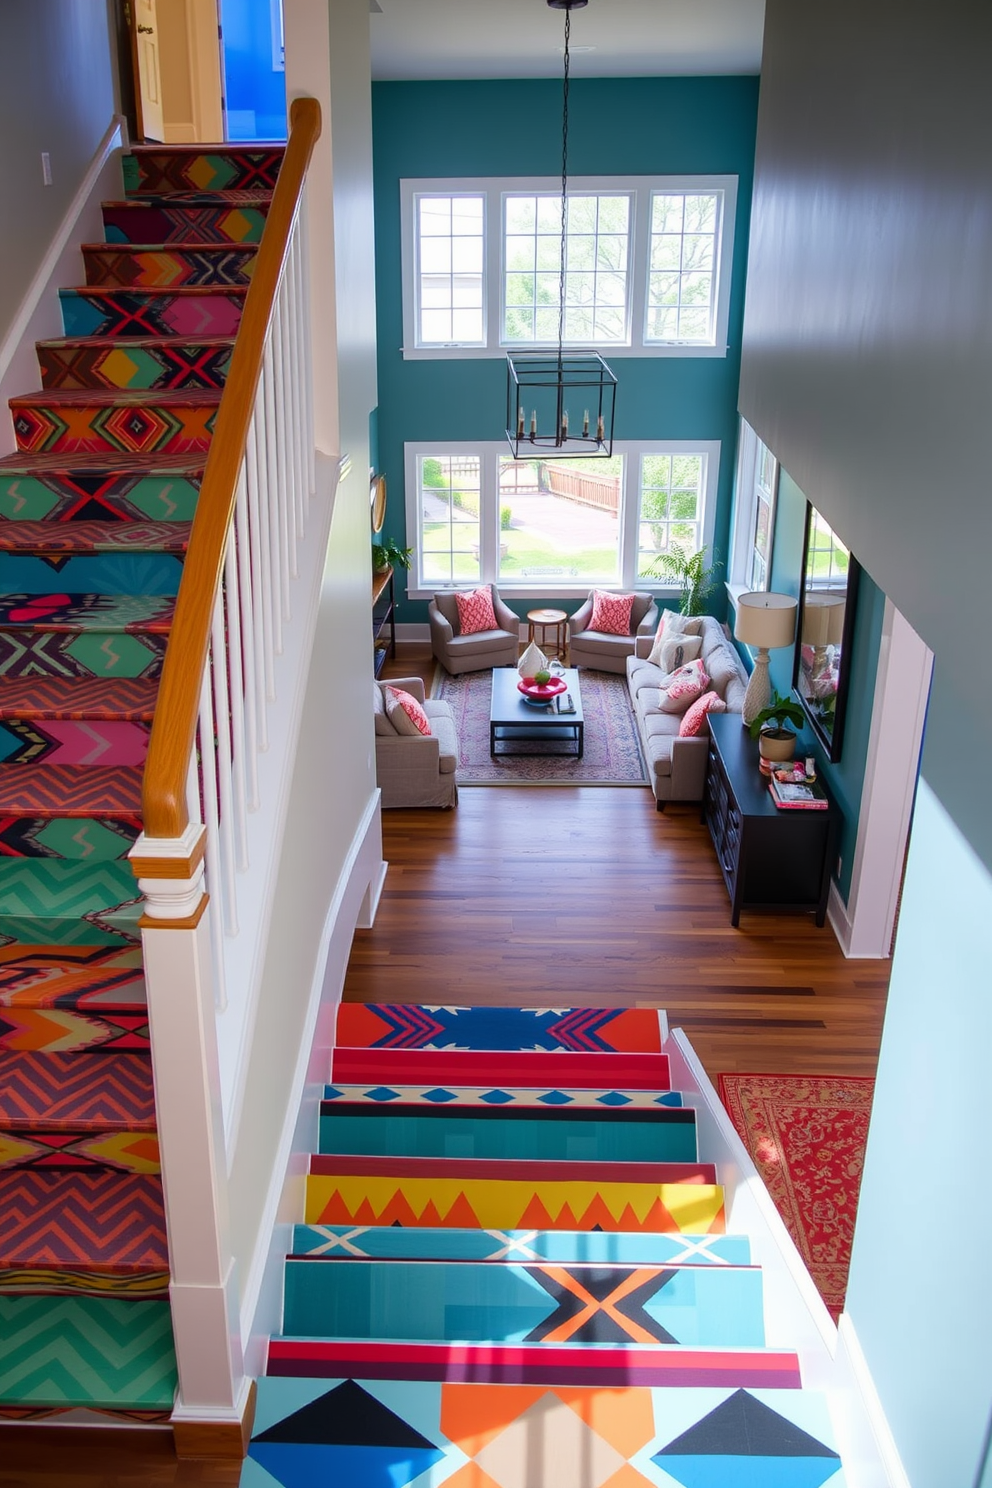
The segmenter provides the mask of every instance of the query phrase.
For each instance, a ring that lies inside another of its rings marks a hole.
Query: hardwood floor
[[[667,1008],[671,1025],[684,1027],[711,1078],[723,1070],[870,1075],[875,1071],[888,981],[889,963],[845,960],[829,926],[818,931],[811,916],[743,915],[739,931],[729,924],[729,902],[708,834],[696,808],[671,806],[660,814],[648,789],[607,788],[463,787],[456,811],[390,811],[383,814],[384,853],[389,869],[374,928],[356,933],[344,993],[350,1000],[569,1005],[656,1004]],[[139,1443],[132,1432],[106,1444],[106,1434],[59,1444],[57,1430],[37,1434],[0,1425],[0,1484],[5,1488],[235,1488],[240,1465],[175,1461],[165,1433]],[[433,674],[429,658],[407,656],[387,665],[390,676]]]

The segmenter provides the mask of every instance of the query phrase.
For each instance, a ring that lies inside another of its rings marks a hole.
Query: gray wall
[[[963,759],[992,740],[992,670],[971,644],[984,634],[992,537],[989,418],[992,407],[992,113],[988,67],[992,51],[992,4],[976,0],[833,0],[829,6],[769,0],[766,17],[740,409],[937,656],[923,771],[929,783],[987,865],[992,864],[992,792],[976,787]]]
[[[61,220],[116,110],[106,0],[0,0],[0,338],[10,325],[38,267],[40,256]],[[54,185],[43,186],[41,156],[42,151],[50,153]]]
[[[992,399],[992,4],[974,0],[832,0],[829,6],[767,0],[740,410],[935,653],[933,692],[869,1137],[847,1306],[913,1488],[968,1488],[987,1481],[986,1438],[992,1392],[992,1293],[988,1281],[988,1049],[992,1035],[988,935],[992,904],[992,798],[982,768],[992,740],[992,676],[986,642],[992,537],[989,446]]]

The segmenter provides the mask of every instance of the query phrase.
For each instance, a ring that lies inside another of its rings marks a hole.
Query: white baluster
[[[284,385],[285,372],[280,324],[281,320],[280,310],[277,302],[270,331],[270,352],[272,359],[273,414],[279,437],[275,450],[275,477],[272,490],[272,511],[278,538],[278,553],[281,588],[281,618],[287,622],[290,617],[290,598],[289,594],[290,572],[288,505],[285,444],[286,432]]]
[[[261,658],[260,640],[257,635],[252,592],[251,553],[247,461],[241,467],[235,510],[234,548],[237,556],[239,579],[238,585],[240,604],[239,628],[242,640],[245,724],[245,765],[247,806],[251,812],[259,808],[258,765],[257,757],[260,746],[258,703],[258,669]]]
[[[262,491],[263,509],[267,514],[270,550],[270,581],[272,588],[273,641],[275,654],[281,656],[283,649],[281,528],[278,517],[279,459],[279,432],[277,420],[275,389],[275,373],[272,330],[271,325],[264,360],[264,409],[263,416],[266,455],[265,468],[265,480]]]
[[[291,350],[292,439],[294,458],[294,509],[297,537],[302,540],[305,526],[306,492],[305,488],[306,472],[303,425],[302,389],[306,376],[306,370],[303,365],[303,346],[300,316],[300,293],[299,216],[297,216],[291,246],[288,277],[290,346]]]
[[[286,618],[290,619],[289,580],[298,576],[296,517],[296,452],[293,437],[292,395],[294,374],[289,337],[289,272],[283,278],[277,315],[277,329],[281,350],[280,402],[280,423],[283,433],[283,478],[280,494],[288,566],[285,575]]]
[[[236,528],[229,535],[225,564],[224,588],[230,664],[229,671],[232,766],[232,790],[234,810],[233,828],[237,851],[237,867],[244,872],[249,866],[245,772],[245,757],[246,751],[244,662],[242,644],[242,621],[236,548]]]
[[[212,625],[211,652],[219,809],[218,824],[223,881],[223,901],[225,930],[230,937],[237,934],[235,867],[235,830],[232,780],[231,721],[228,672],[229,654],[226,647],[225,628],[225,597],[221,587],[214,608]]]
[[[313,380],[312,339],[309,309],[309,293],[300,297],[300,304],[304,352],[304,370],[303,382],[305,425],[305,448],[307,467],[307,489],[308,503],[316,491],[316,473],[312,384]],[[298,220],[300,225],[301,281],[304,286],[309,286],[310,280],[309,247],[307,224],[308,214],[307,193],[304,189]]]
[[[202,681],[199,726],[199,746],[204,823],[206,828],[206,880],[211,899],[208,909],[211,925],[211,939],[216,977],[215,996],[218,1010],[225,1011],[227,1004],[224,946],[218,910],[223,898],[223,877],[218,838],[218,805],[211,674],[212,659],[209,654]]]
[[[275,697],[274,670],[274,655],[281,648],[277,643],[278,608],[276,591],[277,587],[277,564],[273,562],[273,546],[269,497],[268,431],[266,414],[268,373],[264,364],[261,372],[253,427],[257,438],[259,483],[258,487],[259,531],[262,590],[256,597],[264,605],[265,627],[265,658],[266,698],[272,702]]]
[[[253,625],[252,655],[254,659],[259,730],[259,747],[263,752],[268,746],[267,710],[264,702],[269,693],[269,663],[270,653],[267,612],[263,531],[262,530],[258,428],[258,400],[250,425],[246,453],[246,479],[248,499],[249,554],[251,569],[251,586]]]

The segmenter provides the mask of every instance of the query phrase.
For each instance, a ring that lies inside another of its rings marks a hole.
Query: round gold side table
[[[568,639],[567,618],[566,612],[550,608],[534,609],[527,613],[528,627],[528,644],[535,642],[547,653],[549,648],[546,636],[549,630],[554,630],[554,654],[567,664]],[[542,636],[536,635],[539,630]]]

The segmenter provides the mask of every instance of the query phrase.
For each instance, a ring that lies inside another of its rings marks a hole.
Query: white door
[[[136,30],[136,46],[143,132],[146,139],[161,141],[165,140],[165,133],[162,98],[158,27],[156,0],[134,0],[134,19]]]

